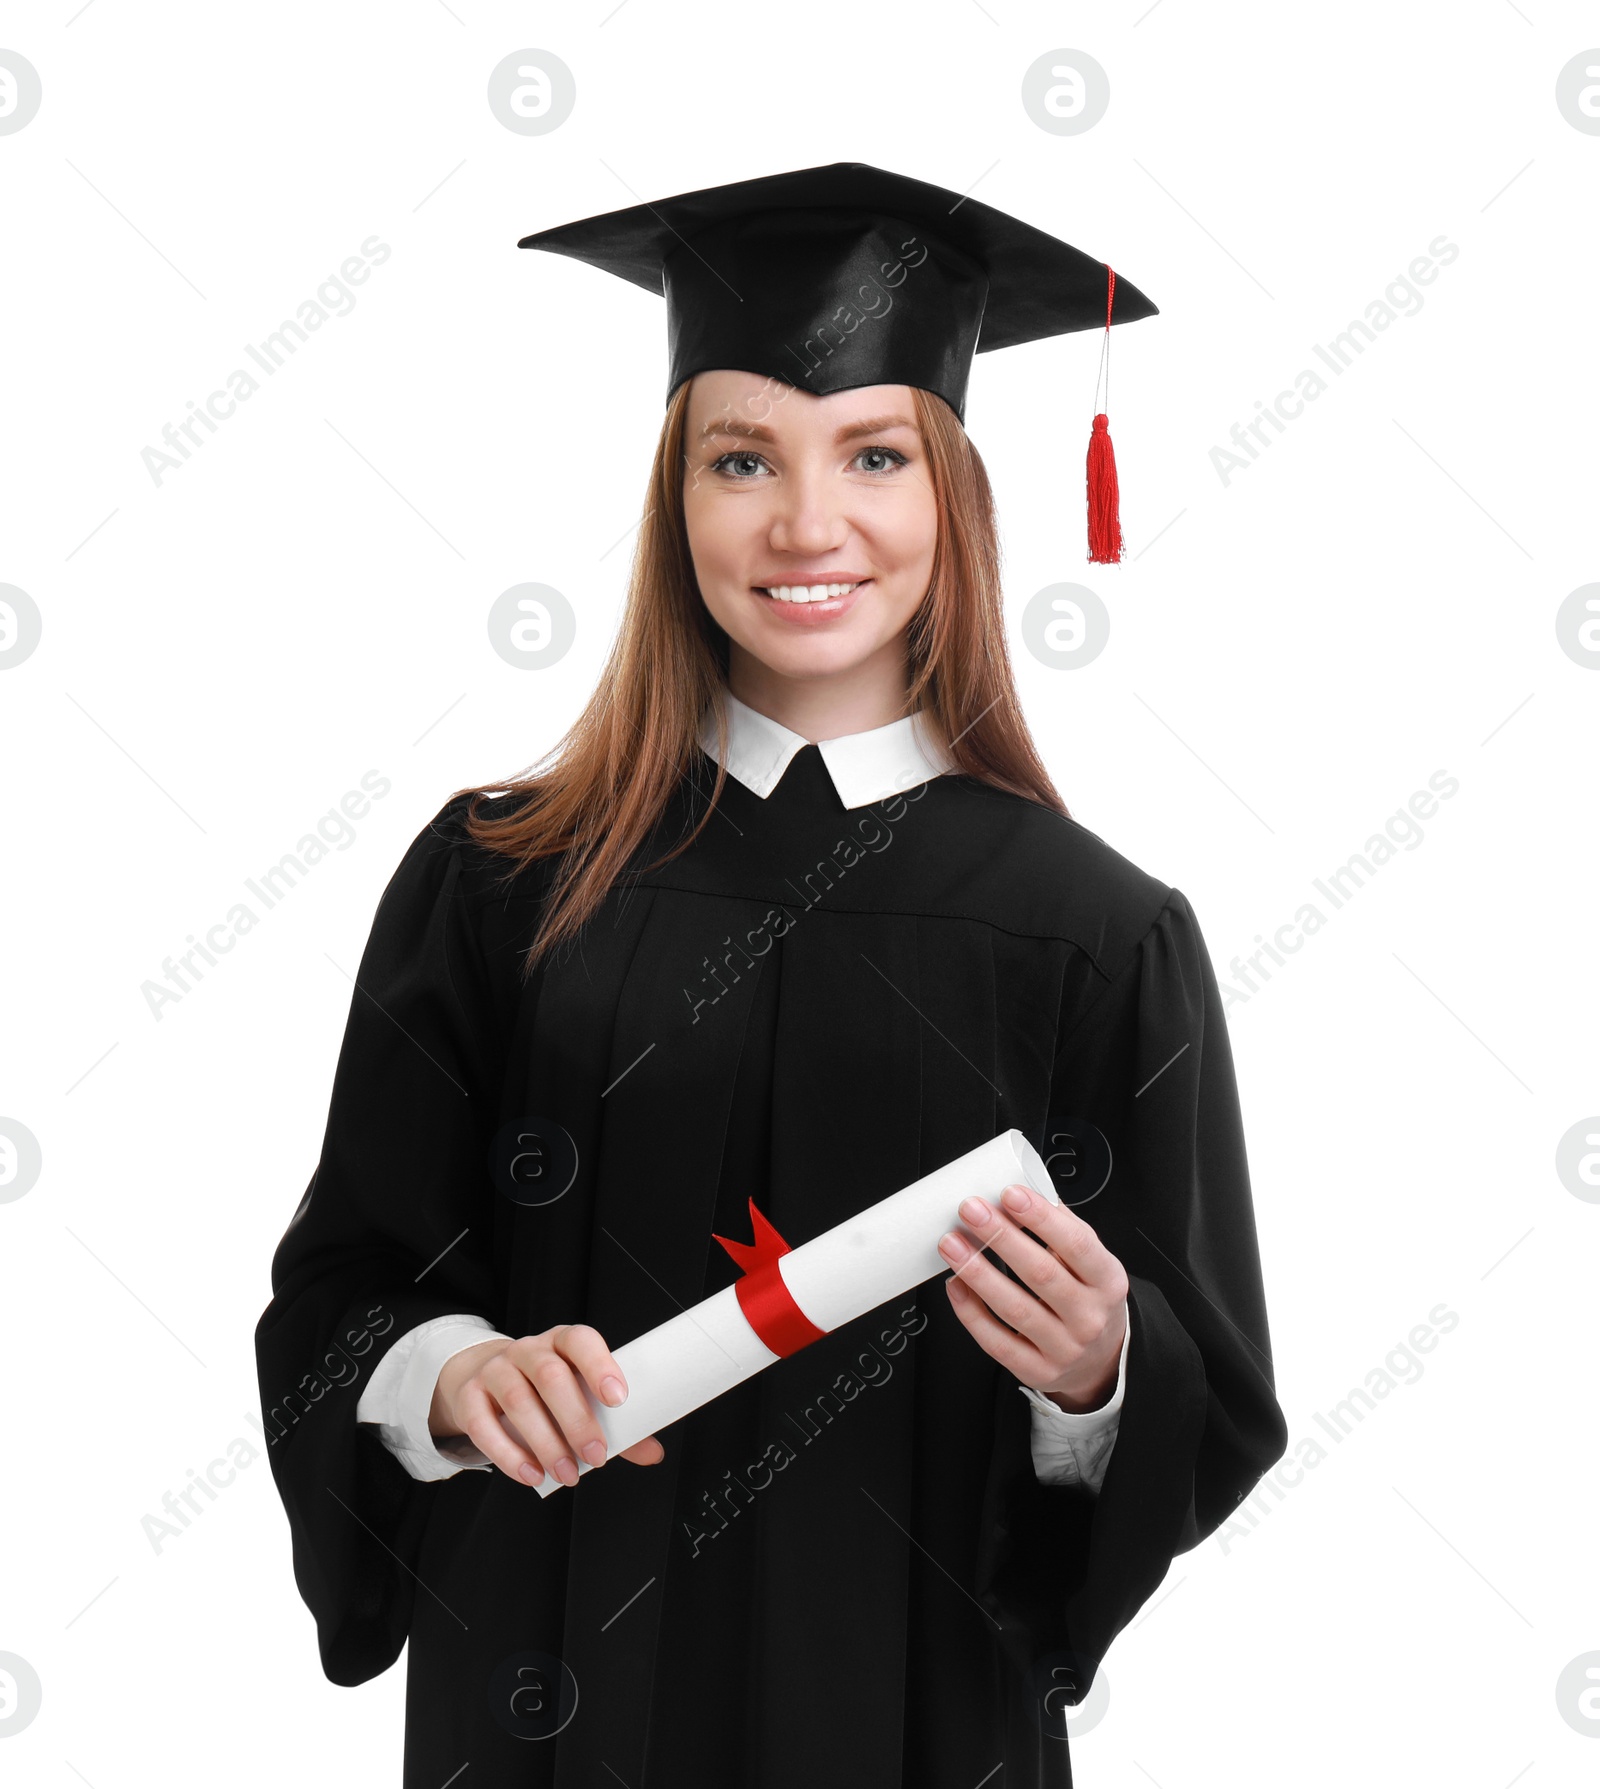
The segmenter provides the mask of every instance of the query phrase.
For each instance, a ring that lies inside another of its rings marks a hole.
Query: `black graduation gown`
[[[256,1343],[270,1454],[327,1677],[355,1685],[388,1668],[409,1638],[404,1785],[435,1789],[470,1763],[473,1789],[659,1789],[692,1779],[708,1789],[958,1789],[1071,1785],[1062,1714],[1174,1558],[1213,1531],[1284,1451],[1235,1081],[1218,989],[1190,903],[1069,819],[955,773],[866,808],[843,808],[816,745],[806,745],[765,800],[732,779],[694,846],[648,870],[703,810],[715,767],[704,756],[580,943],[519,981],[550,865],[516,876],[467,840],[458,798],[417,837],[384,892],[358,976],[317,1171],[276,1253]],[[545,1499],[494,1469],[418,1482],[356,1416],[356,1402],[388,1345],[426,1318],[473,1311],[513,1336],[581,1320],[618,1347],[737,1277],[712,1232],[748,1241],[750,1196],[795,1247],[1013,1125],[1035,1143],[1074,1200],[1073,1150],[1087,1122],[1110,1144],[1111,1178],[1081,1210],[1129,1272],[1131,1340],[1120,1429],[1100,1494],[1037,1482],[1027,1399],[954,1317],[940,1276],[785,1359],[664,1432],[661,1465],[612,1461]],[[502,1195],[489,1168],[497,1134],[532,1120],[570,1135],[577,1160],[567,1191],[536,1206]]]

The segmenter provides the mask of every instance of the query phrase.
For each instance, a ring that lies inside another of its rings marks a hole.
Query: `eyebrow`
[[[717,436],[775,442],[776,437],[772,430],[759,423],[744,422],[720,416],[701,428],[698,438],[701,443]],[[880,434],[896,428],[915,430],[916,425],[909,419],[895,414],[865,419],[842,427],[835,433],[835,445],[864,436]]]

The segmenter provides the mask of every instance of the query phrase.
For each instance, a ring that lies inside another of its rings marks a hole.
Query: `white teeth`
[[[854,582],[821,585],[784,587],[765,587],[765,593],[776,600],[792,602],[814,602],[845,595],[857,586]]]

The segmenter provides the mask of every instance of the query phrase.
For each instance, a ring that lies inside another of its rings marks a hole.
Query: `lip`
[[[768,613],[787,624],[801,627],[821,625],[847,614],[872,582],[871,578],[857,577],[852,590],[840,597],[800,603],[782,601],[765,595],[761,587],[751,586],[751,596]],[[850,573],[800,576],[787,575],[776,581],[781,587],[792,588],[853,581]]]

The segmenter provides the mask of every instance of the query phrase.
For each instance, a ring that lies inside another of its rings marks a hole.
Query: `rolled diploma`
[[[816,1327],[829,1333],[949,1268],[936,1245],[952,1227],[978,1245],[978,1237],[957,1216],[959,1203],[972,1194],[996,1203],[1005,1186],[1023,1182],[1054,1203],[1060,1202],[1042,1158],[1021,1132],[1013,1127],[825,1233],[782,1254],[778,1269],[791,1296]],[[731,1286],[614,1351],[630,1392],[622,1406],[607,1407],[582,1388],[606,1441],[607,1460],[697,1409],[781,1358],[755,1335]],[[548,1470],[536,1489],[541,1499],[562,1486]],[[579,1476],[595,1468],[579,1460]]]

